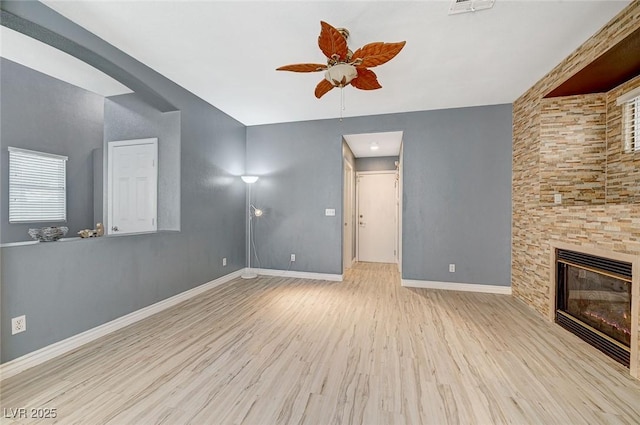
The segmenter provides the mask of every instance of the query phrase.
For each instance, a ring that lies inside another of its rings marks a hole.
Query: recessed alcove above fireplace
[[[550,298],[549,319],[571,332],[625,366],[629,367],[632,375],[638,376],[638,362],[640,335],[638,323],[640,303],[639,270],[640,261],[637,256],[600,249],[573,245],[553,241],[551,245],[550,278]]]
[[[539,131],[540,142],[539,157],[539,204],[546,206],[569,206],[580,205],[589,206],[609,204],[627,204],[640,203],[640,156],[634,151],[626,151],[623,124],[626,118],[624,104],[619,104],[617,99],[640,88],[640,75],[635,77],[608,92],[546,98],[540,100]]]

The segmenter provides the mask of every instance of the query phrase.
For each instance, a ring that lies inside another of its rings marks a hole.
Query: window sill
[[[158,234],[175,233],[180,233],[180,230],[158,230],[160,231],[147,232],[120,234],[105,235],[100,237],[82,238],[78,237],[74,237],[62,238],[54,242],[43,242],[30,240],[30,241],[9,242],[9,243],[0,244],[0,248],[5,248],[23,246],[38,244],[42,243],[48,245],[50,244],[79,241],[100,240],[105,239],[122,238],[128,236],[137,236]]]

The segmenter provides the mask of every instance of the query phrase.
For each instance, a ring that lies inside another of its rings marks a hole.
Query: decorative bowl
[[[28,234],[35,240],[45,242],[56,241],[61,238],[65,236],[68,231],[68,227],[61,226],[59,227],[48,227],[29,229]]]

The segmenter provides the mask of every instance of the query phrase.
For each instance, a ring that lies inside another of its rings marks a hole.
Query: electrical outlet
[[[12,318],[11,322],[12,326],[12,335],[26,331],[26,317],[27,316],[24,315],[13,318]]]
[[[227,264],[227,259],[225,256],[222,260],[222,266],[226,266]]]
[[[562,194],[554,194],[554,203],[557,204],[562,204]]]
[[[449,264],[449,271],[450,273],[454,273],[455,271],[455,264]]]
[[[296,257],[295,254],[291,254],[290,259],[291,262],[295,262],[296,261]]]

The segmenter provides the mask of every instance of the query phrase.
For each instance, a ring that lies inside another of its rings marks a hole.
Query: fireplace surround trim
[[[640,331],[638,326],[640,310],[640,256],[628,254],[586,246],[570,244],[558,241],[550,241],[550,274],[548,319],[555,324],[556,304],[556,263],[558,250],[568,250],[630,263],[632,264],[631,312],[631,332],[630,355],[630,374],[634,377],[640,379],[640,366],[639,349]]]

